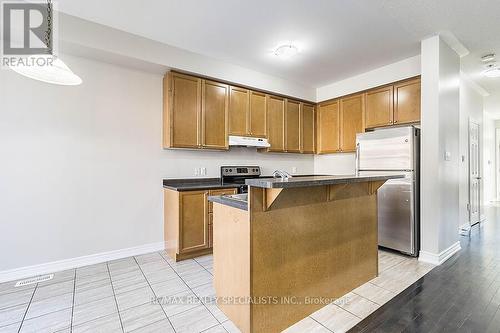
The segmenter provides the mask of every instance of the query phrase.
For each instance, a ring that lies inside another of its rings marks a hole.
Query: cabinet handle
[[[399,121],[395,120],[394,123],[397,123]]]

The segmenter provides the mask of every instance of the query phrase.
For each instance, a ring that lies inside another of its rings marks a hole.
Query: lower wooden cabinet
[[[205,190],[193,191],[177,191],[168,189],[164,189],[164,238],[168,255],[173,259],[177,261],[198,256],[212,252],[212,238],[213,228],[212,203],[208,202],[207,197],[211,195],[236,194],[236,189]]]

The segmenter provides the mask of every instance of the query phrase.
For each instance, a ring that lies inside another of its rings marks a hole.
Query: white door
[[[481,182],[480,171],[480,132],[478,124],[470,122],[469,127],[469,204],[470,224],[472,225],[480,221],[480,186]]]

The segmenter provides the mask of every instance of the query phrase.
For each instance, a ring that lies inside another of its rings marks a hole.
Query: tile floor
[[[107,332],[204,332],[208,333],[225,332],[240,332],[235,326],[217,307],[214,300],[215,292],[212,286],[213,260],[211,255],[175,263],[163,252],[147,254],[55,273],[53,280],[14,289],[15,282],[0,283],[0,332]],[[379,251],[379,276],[333,303],[328,305],[289,328],[284,332],[343,332],[351,328],[407,287],[431,270],[433,266],[391,252]]]

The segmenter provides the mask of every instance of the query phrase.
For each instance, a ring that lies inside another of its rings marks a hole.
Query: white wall
[[[469,78],[462,74],[460,80],[460,157],[459,161],[460,165],[459,173],[460,177],[459,194],[460,201],[459,208],[459,222],[460,226],[465,226],[469,224],[469,213],[467,207],[469,200],[469,121],[479,124],[481,133],[483,130],[483,97],[476,89],[474,84]],[[484,153],[481,149],[481,155]],[[482,134],[480,134],[481,139],[482,141]]]
[[[258,164],[268,174],[278,168],[289,170],[296,166],[298,173],[313,173],[313,156],[291,154],[264,154],[246,149],[239,149],[228,152],[184,151],[163,150],[161,146],[162,116],[162,76],[133,70],[82,58],[62,56],[71,68],[83,78],[83,85],[75,87],[54,86],[28,79],[8,70],[0,70],[1,107],[0,112],[0,246],[0,272],[20,267],[33,265],[163,241],[162,190],[162,177],[191,177],[195,167],[207,167],[208,176],[218,177],[219,166],[225,164]]]
[[[350,94],[356,92],[376,87],[393,82],[420,75],[421,71],[421,65],[420,67],[421,57],[419,55],[402,60],[355,76],[323,86],[318,88],[316,93],[318,102]]]
[[[457,54],[437,36],[422,41],[422,107],[421,126],[422,132],[421,167],[421,260],[439,263],[449,254],[459,249],[458,237],[459,205],[459,157],[460,153],[459,144],[459,108],[460,60]],[[445,160],[445,151],[451,154],[450,160]]]
[[[361,74],[328,85],[317,89],[317,100],[322,101],[342,96],[387,84],[400,80],[420,75],[421,70],[420,63],[420,55],[419,55]],[[316,174],[353,174],[355,171],[355,153],[343,153],[341,154],[334,154],[316,155],[314,158],[314,170]]]

